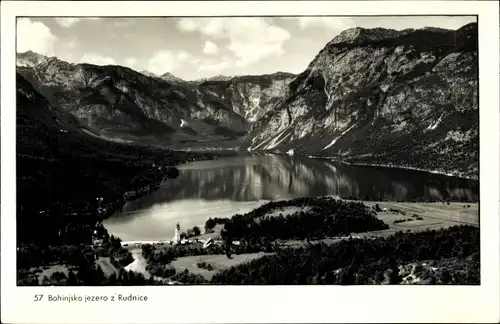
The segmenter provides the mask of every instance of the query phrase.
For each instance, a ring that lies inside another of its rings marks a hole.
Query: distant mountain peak
[[[197,79],[190,82],[196,83],[200,83],[208,81],[228,81],[234,78],[236,76],[229,76],[219,75],[218,75],[210,77]]]
[[[145,70],[138,72],[149,77],[154,77],[158,78],[159,76],[154,73],[151,72],[146,70]]]
[[[16,62],[16,66],[27,67],[33,67],[37,65],[41,64],[45,62],[50,58],[46,56],[29,50],[21,53],[17,53]]]
[[[185,82],[184,80],[180,78],[175,76],[171,73],[169,72],[167,72],[158,77],[160,78],[160,79],[171,82]]]

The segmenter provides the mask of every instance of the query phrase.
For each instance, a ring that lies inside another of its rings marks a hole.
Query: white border
[[[336,2],[246,2],[226,1],[217,4],[209,1],[195,2],[43,2],[4,1],[1,5],[1,124],[1,196],[2,206],[1,229],[2,262],[1,281],[1,321],[11,323],[192,323],[288,322],[292,323],[329,322],[499,322],[499,317],[499,137],[499,42],[498,4],[493,1],[384,1],[356,3],[352,1]],[[257,15],[329,15],[334,15],[479,14],[480,98],[480,185],[482,286],[473,287],[409,287],[355,286],[349,287],[307,286],[262,287],[116,287],[44,288],[16,287],[15,260],[15,133],[15,16],[180,16]],[[91,293],[98,294],[131,293],[149,295],[148,303],[120,304],[116,303],[80,304],[32,302],[34,293],[84,294]]]

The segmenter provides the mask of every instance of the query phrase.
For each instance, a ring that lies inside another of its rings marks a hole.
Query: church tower
[[[179,243],[180,241],[180,224],[178,223],[177,222],[175,230],[175,234],[173,240],[175,243]]]

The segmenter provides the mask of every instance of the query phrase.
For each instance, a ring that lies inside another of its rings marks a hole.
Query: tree
[[[67,279],[66,275],[62,272],[57,271],[53,273],[52,274],[50,280],[52,284],[60,284]]]
[[[129,272],[128,270],[128,280],[131,284],[135,282],[136,278],[136,274],[134,272],[130,270]]]
[[[198,226],[194,226],[196,227],[193,227],[194,236],[199,236],[201,233],[201,231],[199,227]]]
[[[42,280],[42,285],[45,286],[51,285],[51,283],[48,277],[46,276],[44,276]]]
[[[212,218],[210,218],[206,221],[205,226],[205,233],[209,233],[213,232],[213,228],[215,227],[216,223]]]
[[[150,244],[143,244],[142,247],[142,254],[146,260],[149,259],[149,258],[153,252],[154,247]]]
[[[116,285],[117,283],[117,277],[115,273],[114,273],[110,275],[108,279],[108,284],[111,285]]]
[[[97,266],[96,270],[95,271],[94,279],[97,285],[98,284],[102,284],[104,282],[105,276],[103,271],[100,266]]]
[[[336,284],[336,276],[334,272],[335,271],[328,271],[325,276],[324,280],[324,284],[328,285],[332,285]]]
[[[347,267],[349,268],[342,270],[339,274],[339,283],[342,285],[354,285],[355,283],[355,277],[353,269],[351,267]]]
[[[70,270],[69,272],[67,284],[69,286],[74,286],[78,285],[78,280],[74,272]]]
[[[402,279],[399,273],[399,269],[395,266],[394,265],[391,269],[389,277],[389,284],[396,285],[396,284],[400,284]]]
[[[452,279],[452,277],[449,271],[445,269],[442,272],[441,277],[440,275],[440,280],[442,284],[447,284],[451,283]]]
[[[385,278],[384,272],[379,270],[377,270],[375,274],[375,276],[376,282],[380,284],[384,282]]]

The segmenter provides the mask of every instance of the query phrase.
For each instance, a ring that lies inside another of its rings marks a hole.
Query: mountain
[[[180,143],[195,144],[202,142],[226,142],[240,138],[250,130],[250,123],[269,111],[282,95],[295,75],[284,73],[260,76],[236,77],[229,80],[218,78],[197,83],[187,82],[168,73],[158,76],[146,71],[137,72],[123,66],[98,66],[87,64],[72,64],[54,57],[43,60],[30,59],[33,64],[25,64],[27,56],[35,56],[31,53],[20,53],[18,57],[17,71],[23,76],[42,94],[47,98],[50,104],[70,113],[85,127],[104,138],[149,143],[153,142],[165,145],[172,145]]]
[[[285,94],[290,83],[295,79],[296,75],[289,73],[281,72],[277,72],[272,74],[243,76],[234,77],[228,80],[220,80],[222,79],[204,81],[196,86],[197,93],[199,93],[202,101],[207,102],[219,101],[224,105],[240,115],[250,122],[254,122],[264,116],[267,112],[272,110],[279,101]]]
[[[48,158],[53,154],[52,140],[62,134],[81,134],[85,132],[80,126],[76,118],[72,115],[66,112],[58,110],[52,107],[46,98],[33,88],[30,82],[19,74],[16,74],[16,82],[17,92],[16,121],[17,153],[28,156],[35,156],[44,158]]]
[[[203,78],[191,81],[190,82],[194,84],[198,84],[209,81],[228,81],[235,77],[234,76],[230,76],[219,75],[215,76],[206,78]]]
[[[205,139],[218,140],[241,135],[248,130],[248,122],[241,116],[217,102],[203,102],[198,100],[198,95],[195,89],[184,84],[149,77],[125,67],[117,66],[98,66],[87,64],[72,64],[53,57],[35,66],[18,66],[17,71],[31,83],[35,89],[46,97],[50,104],[70,113],[77,118],[80,123],[94,132],[106,138],[115,138],[126,140],[160,141],[165,144],[176,141]],[[184,119],[192,127],[185,127]]]
[[[37,65],[41,64],[49,59],[48,57],[34,52],[32,51],[28,51],[26,52],[17,54],[17,60],[16,65],[22,67],[33,67]]]
[[[18,54],[17,70],[47,99],[50,105],[72,115],[80,126],[103,138],[161,145],[179,149],[237,148],[243,150],[286,152],[336,158],[352,163],[401,166],[478,177],[478,139],[479,128],[478,99],[477,24],[473,23],[454,31],[430,27],[404,30],[352,28],[341,33],[328,43],[299,75],[281,72],[271,74],[228,77],[222,76],[193,81],[185,81],[168,73],[158,77],[146,71],[140,73],[122,66],[96,66],[88,64],[73,64],[31,52]]]
[[[332,40],[329,44],[352,43],[360,43],[368,41],[379,41],[385,39],[395,38],[414,31],[413,29],[407,29],[400,31],[392,29],[376,28],[369,29],[358,27],[354,28],[350,28],[343,31]]]
[[[454,31],[430,28],[415,30],[394,31],[379,28],[370,30],[359,28],[348,30],[336,37],[324,47],[304,71],[290,84],[286,93],[272,110],[254,124],[252,133],[248,136],[249,150],[289,151],[311,155],[336,156],[350,162],[369,164],[395,165],[433,170],[476,177],[478,173],[478,97],[477,24],[473,23]]]
[[[154,78],[159,78],[159,76],[154,73],[150,72],[146,70],[142,70],[144,71],[140,71],[140,73],[146,76]]]
[[[166,72],[160,76],[160,79],[173,83],[175,82],[180,83],[187,82],[180,78],[179,78],[168,72]]]

